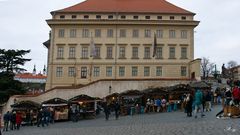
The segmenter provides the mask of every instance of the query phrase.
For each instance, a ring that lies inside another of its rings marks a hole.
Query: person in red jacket
[[[233,97],[234,101],[235,104],[239,104],[240,100],[240,92],[239,88],[235,85],[232,92]]]
[[[20,128],[21,123],[22,121],[22,117],[20,113],[18,112],[17,111],[16,118],[17,130],[21,129]]]

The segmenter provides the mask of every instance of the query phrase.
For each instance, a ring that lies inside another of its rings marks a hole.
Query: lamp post
[[[111,90],[112,88],[110,84],[109,89],[109,94],[111,94]]]

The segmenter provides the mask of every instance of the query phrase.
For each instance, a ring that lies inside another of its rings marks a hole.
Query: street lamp
[[[110,84],[109,89],[109,94],[111,94],[111,90],[112,88]]]

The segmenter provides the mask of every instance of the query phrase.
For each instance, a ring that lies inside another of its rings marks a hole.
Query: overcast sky
[[[45,20],[51,18],[50,11],[56,10],[64,8],[83,1],[84,0],[50,0],[46,1],[40,0],[0,0],[0,49],[30,49],[31,53],[25,56],[32,59],[32,61],[25,64],[25,68],[32,73],[33,65],[36,64],[37,72],[43,69],[45,63],[47,65],[47,49],[41,44],[48,39],[48,34],[50,29]],[[240,0],[167,0],[176,5],[193,12],[196,13],[195,20],[201,21],[199,25],[195,30],[195,58],[207,57],[213,62],[217,64],[219,70],[222,64],[234,59],[240,65],[240,17],[239,18],[240,10]]]

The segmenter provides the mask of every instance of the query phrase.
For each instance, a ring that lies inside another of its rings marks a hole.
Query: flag
[[[156,53],[157,42],[156,33],[154,33],[154,37],[153,48],[153,56],[151,57],[155,57]]]
[[[91,35],[90,48],[90,57],[95,57],[96,55],[96,51],[94,41],[92,36]]]

